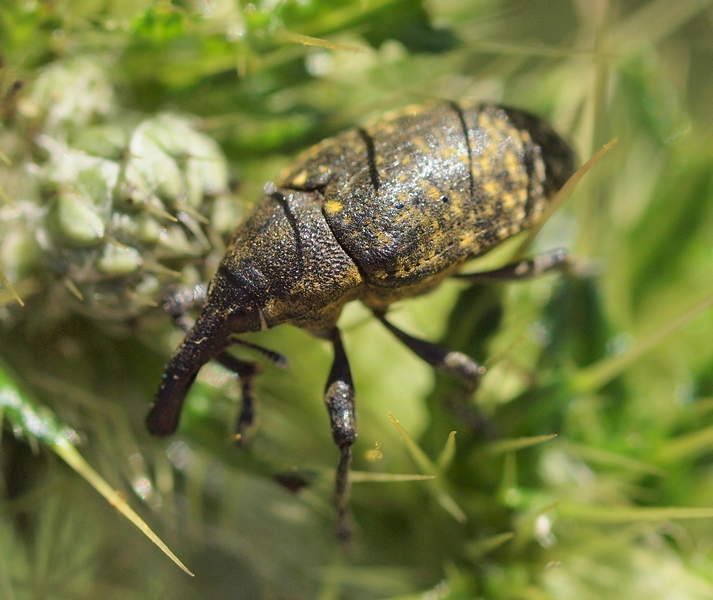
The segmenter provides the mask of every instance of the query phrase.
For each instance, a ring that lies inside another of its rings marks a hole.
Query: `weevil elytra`
[[[213,358],[237,373],[243,388],[243,406],[237,425],[238,436],[252,422],[254,410],[250,384],[256,365],[228,354],[230,344],[245,344],[278,362],[280,356],[231,336],[291,323],[331,342],[335,354],[324,394],[334,440],[340,451],[334,498],[340,536],[348,536],[346,508],[351,449],[357,437],[353,382],[336,320],[345,304],[359,299],[409,348],[428,363],[458,378],[473,391],[484,370],[468,356],[407,335],[387,321],[385,315],[391,303],[431,291],[450,275],[475,281],[529,277],[567,264],[566,253],[557,251],[486,273],[458,274],[464,261],[482,255],[506,239],[539,222],[549,201],[572,173],[574,160],[570,146],[542,120],[528,113],[505,107],[436,102],[406,108],[373,124],[326,140],[300,156],[275,184],[267,185],[264,197],[234,232],[226,253],[210,283],[199,316],[168,363],[146,422],[151,433],[163,437],[176,431],[183,402],[201,366]],[[177,321],[183,321],[183,308],[196,304],[195,296],[170,304]]]

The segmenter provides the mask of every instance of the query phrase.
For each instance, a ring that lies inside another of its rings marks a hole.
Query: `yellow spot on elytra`
[[[513,235],[518,232],[519,228],[518,224],[513,224],[508,227],[506,226],[502,227],[497,230],[496,235],[499,239],[505,239]]]
[[[509,152],[505,154],[504,159],[505,165],[511,178],[513,179],[517,179],[520,166],[521,166],[517,156],[514,152]]]
[[[343,210],[343,205],[340,201],[336,200],[328,200],[325,204],[325,211],[333,214],[337,213]]]
[[[475,237],[477,236],[472,232],[468,231],[461,234],[460,238],[460,242],[459,244],[461,248],[473,249]]]
[[[502,192],[502,187],[498,181],[493,179],[490,179],[483,182],[483,188],[487,195],[492,196],[492,197],[497,196]]]
[[[414,137],[412,141],[413,147],[422,152],[427,153],[431,151],[431,147],[424,137],[420,136],[416,136],[418,137]]]
[[[484,130],[488,131],[492,129],[492,121],[491,116],[484,112],[481,112],[478,116],[478,122],[479,126],[483,128]]]
[[[296,175],[292,178],[292,185],[297,186],[301,186],[305,184],[307,180],[308,174],[306,170],[302,170],[301,172]]]
[[[387,246],[392,243],[392,240],[390,236],[383,232],[376,232],[376,236],[378,240],[382,245]]]
[[[504,193],[500,196],[503,209],[505,213],[510,213],[515,208],[516,204],[516,200],[515,196],[511,193]],[[515,217],[515,215],[512,216]]]
[[[427,199],[432,202],[439,200],[441,194],[439,189],[426,180],[422,180],[420,183],[420,186],[424,191]]]

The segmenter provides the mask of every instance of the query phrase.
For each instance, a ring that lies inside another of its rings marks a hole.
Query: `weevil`
[[[473,391],[485,370],[466,355],[414,337],[398,329],[385,318],[388,308],[395,302],[429,292],[451,275],[472,281],[518,279],[567,265],[567,253],[558,250],[491,271],[466,274],[460,272],[465,261],[483,255],[506,239],[540,222],[551,199],[573,172],[573,151],[547,123],[529,113],[506,107],[448,102],[433,102],[406,108],[366,127],[351,130],[324,141],[302,154],[275,184],[267,184],[264,196],[236,229],[204,299],[194,295],[173,297],[170,310],[179,323],[185,323],[184,310],[202,303],[201,312],[167,365],[146,422],[153,435],[166,436],[176,431],[183,402],[201,367],[213,358],[239,375],[244,403],[236,425],[238,438],[254,419],[251,379],[257,371],[255,363],[236,358],[226,351],[234,343],[245,345],[280,363],[280,355],[232,336],[290,323],[332,343],[334,356],[324,395],[334,440],[340,451],[334,494],[340,537],[348,537],[347,501],[352,447],[357,437],[354,388],[349,363],[336,321],[346,303],[360,300],[398,339],[429,364],[454,376]]]

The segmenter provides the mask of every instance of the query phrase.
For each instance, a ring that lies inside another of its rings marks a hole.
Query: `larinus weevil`
[[[238,437],[254,418],[251,380],[257,366],[226,352],[231,344],[244,344],[279,362],[281,356],[232,336],[288,324],[298,326],[333,344],[334,358],[324,394],[334,439],[340,451],[334,496],[340,536],[348,537],[347,500],[352,447],[357,437],[353,381],[336,321],[345,304],[356,299],[364,303],[391,332],[422,359],[475,389],[484,369],[468,356],[410,336],[386,321],[387,308],[394,302],[431,291],[450,275],[473,281],[523,278],[566,265],[566,253],[556,251],[485,273],[459,274],[464,262],[487,252],[504,240],[537,224],[551,199],[572,173],[574,160],[570,146],[542,120],[526,112],[499,106],[435,102],[406,108],[367,127],[355,129],[326,140],[301,155],[276,183],[267,185],[264,197],[235,231],[204,298],[177,295],[167,304],[177,321],[185,323],[185,310],[201,305],[200,314],[167,365],[146,423],[151,434],[167,436],[177,429],[182,404],[201,366],[213,358],[238,374],[243,392],[243,405],[237,426]]]

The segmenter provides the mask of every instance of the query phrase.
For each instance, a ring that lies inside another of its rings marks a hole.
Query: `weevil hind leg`
[[[470,357],[463,353],[451,350],[444,346],[416,338],[402,331],[385,319],[384,313],[374,311],[375,315],[391,333],[419,357],[439,371],[444,372],[454,378],[460,384],[461,388],[459,392],[445,399],[448,410],[473,431],[489,437],[495,437],[496,433],[491,424],[483,415],[479,409],[470,404],[469,398],[477,390],[481,378],[485,373],[485,369]]]
[[[497,269],[473,273],[456,273],[450,277],[468,281],[472,283],[490,283],[506,281],[514,281],[533,278],[554,270],[567,271],[571,266],[571,260],[567,252],[561,248],[529,258],[514,262]]]
[[[464,353],[451,350],[446,347],[414,337],[402,331],[387,320],[382,312],[374,311],[375,315],[393,335],[418,356],[433,367],[452,376],[460,382],[468,392],[473,392],[477,389],[481,377],[485,373],[485,369]]]
[[[357,437],[353,382],[350,367],[339,331],[336,327],[331,332],[330,337],[334,350],[334,359],[325,390],[325,401],[329,415],[333,439],[340,451],[340,457],[337,469],[333,500],[336,511],[337,523],[337,534],[340,540],[347,541],[351,536],[352,529],[349,522],[348,501],[350,484],[349,479],[349,472],[352,459],[352,447]]]

